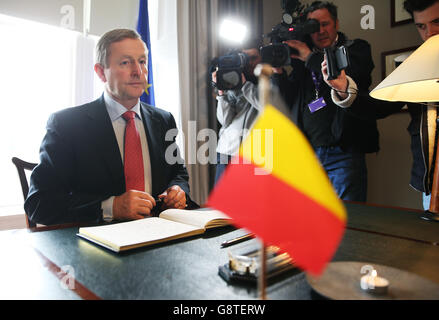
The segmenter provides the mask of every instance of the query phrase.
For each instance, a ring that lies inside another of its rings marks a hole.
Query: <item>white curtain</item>
[[[177,14],[177,0],[149,0],[148,5],[150,29],[151,49],[151,55],[154,77],[154,83],[153,87],[155,96],[155,102],[157,107],[168,111],[172,113],[176,121],[178,128],[181,129],[181,112],[178,80],[178,48],[177,44],[178,32],[176,20]],[[181,149],[183,139],[179,134],[177,142]]]
[[[208,142],[212,144],[210,160],[215,159],[216,155],[215,150],[216,141],[210,141],[206,138],[201,141],[197,141],[200,131],[207,128],[215,129],[216,123],[212,123],[212,115],[216,114],[215,105],[210,86],[210,76],[208,69],[211,58],[216,54],[215,39],[211,38],[210,34],[216,34],[215,29],[218,24],[215,20],[218,0],[157,0],[149,2],[152,59],[154,68],[156,102],[157,106],[173,113],[181,133],[177,140],[185,160],[190,178],[191,198],[199,204],[204,204],[207,198],[211,181],[209,174],[209,164],[200,163],[197,153],[202,145]]]

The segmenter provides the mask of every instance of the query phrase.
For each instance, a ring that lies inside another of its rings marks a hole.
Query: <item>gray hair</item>
[[[105,69],[108,65],[108,59],[111,53],[110,47],[112,43],[118,42],[127,39],[138,39],[142,40],[141,37],[137,31],[129,29],[114,29],[104,34],[100,39],[96,47],[96,63],[101,64]],[[148,56],[148,49],[145,44],[146,54]]]

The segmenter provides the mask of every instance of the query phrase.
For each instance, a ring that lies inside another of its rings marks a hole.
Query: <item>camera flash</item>
[[[238,22],[229,19],[225,19],[221,24],[219,29],[220,35],[224,39],[234,43],[238,43],[238,44],[242,43],[245,38],[247,34],[247,27],[244,25]]]

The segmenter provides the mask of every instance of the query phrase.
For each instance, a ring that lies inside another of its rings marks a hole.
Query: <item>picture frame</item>
[[[391,12],[391,28],[402,25],[407,24],[413,21],[412,17],[411,16],[408,12],[406,12],[403,6],[404,0],[390,0]]]
[[[410,47],[393,50],[387,51],[381,53],[381,77],[383,81],[391,72],[396,69],[399,64],[399,62],[415,51],[419,46],[414,46]]]

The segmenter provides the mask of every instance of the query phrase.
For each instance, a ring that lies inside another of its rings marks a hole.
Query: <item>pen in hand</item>
[[[221,244],[221,247],[226,247],[245,241],[251,239],[255,237],[255,234],[253,233],[249,233],[242,236],[232,239],[225,241]]]
[[[161,212],[161,208],[163,203],[163,198],[161,198],[155,197],[154,199],[156,203],[156,204],[152,209],[150,213],[150,215],[154,217],[158,217],[160,212]]]

